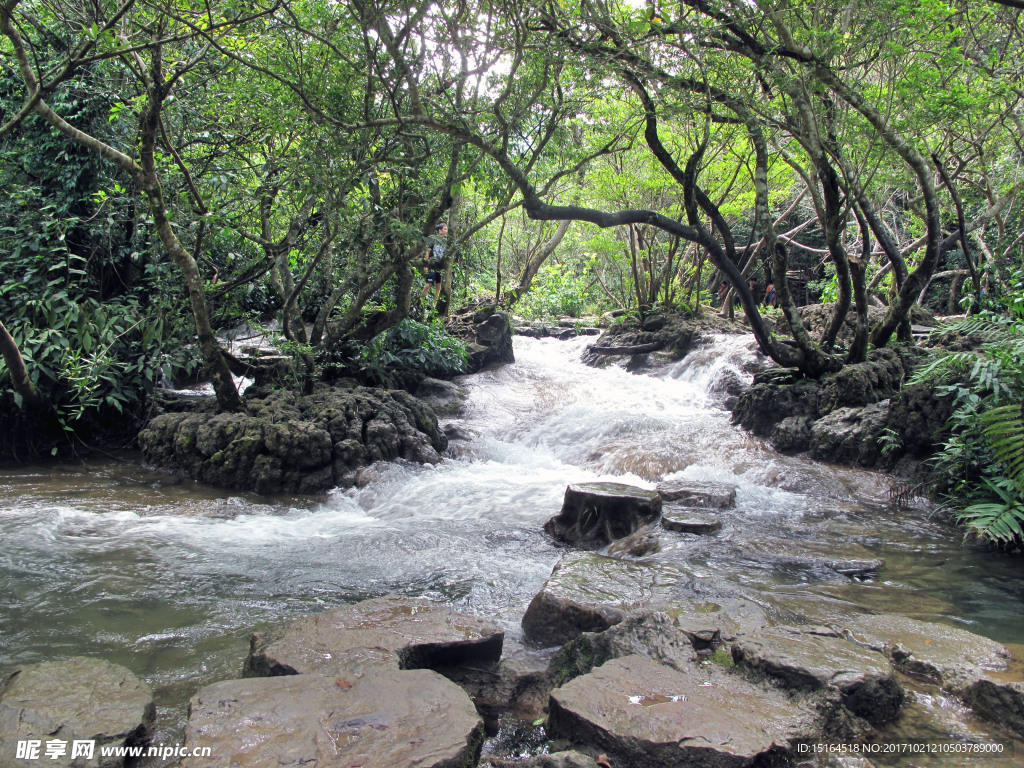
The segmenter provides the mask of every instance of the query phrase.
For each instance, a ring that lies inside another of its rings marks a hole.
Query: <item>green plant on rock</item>
[[[364,347],[359,357],[360,363],[369,377],[384,382],[389,381],[394,371],[409,371],[429,376],[449,376],[465,372],[468,366],[468,353],[465,343],[447,333],[440,319],[434,320],[428,325],[407,318],[371,339]]]

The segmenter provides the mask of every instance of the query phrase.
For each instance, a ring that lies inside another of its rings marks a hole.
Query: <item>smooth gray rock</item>
[[[649,768],[677,768],[691,765],[703,768],[727,768],[782,763],[791,753],[795,742],[820,739],[821,725],[817,713],[776,689],[763,689],[713,664],[695,665],[685,673],[637,655],[613,660],[552,692],[548,730],[554,735],[607,752],[613,765]]]
[[[77,657],[66,660],[27,665],[9,675],[0,685],[0,764],[9,759],[13,761],[18,740],[42,740],[44,749],[47,740],[67,741],[65,754],[54,759],[45,756],[41,748],[38,764],[66,768],[118,768],[124,764],[124,757],[101,757],[101,747],[144,746],[152,736],[155,719],[155,710],[152,691],[146,683],[124,667],[98,659]],[[76,740],[95,740],[93,759],[71,758],[72,742]]]
[[[657,491],[665,502],[676,502],[684,506],[715,509],[732,508],[735,504],[736,486],[722,483],[674,480],[661,483],[657,486]]]
[[[875,574],[884,567],[884,560],[876,557],[871,551],[859,544],[836,541],[820,542],[769,537],[748,539],[740,544],[740,549],[755,561],[773,563],[786,567],[832,572],[853,578],[863,578]]]
[[[413,598],[386,597],[365,601],[294,621],[280,631],[253,634],[242,676],[252,677],[303,674],[311,672],[357,674],[380,667],[409,669],[498,664],[505,634],[497,626],[481,618],[458,613],[443,605]]]
[[[965,702],[981,717],[1014,733],[1019,737],[1024,738],[1024,682],[1016,681],[1002,681],[986,675],[966,687],[961,694]]]
[[[477,763],[484,735],[483,724],[468,696],[457,686],[433,671],[376,669],[362,677],[330,677],[317,674],[227,681],[207,686],[191,699],[184,743],[188,750],[210,746],[212,758],[187,757],[180,768],[209,768],[212,764],[234,768],[279,768],[305,766],[320,768],[469,768]]]
[[[545,524],[544,530],[556,540],[586,549],[599,549],[614,541],[628,536],[641,527],[656,521],[660,517],[662,506],[661,497],[655,492],[619,483],[604,482],[600,483],[581,483],[568,486],[560,513]]]
[[[1009,653],[1001,644],[967,631],[942,624],[920,621],[892,614],[855,617],[844,623],[844,633],[847,638],[888,655],[900,671],[936,683],[953,692],[961,691],[979,679],[985,671],[1001,671],[1007,668]]]
[[[722,529],[722,521],[706,514],[702,514],[700,509],[678,508],[668,508],[663,513],[661,524],[665,529],[679,532],[706,535],[714,534]]]
[[[556,566],[541,591],[533,598],[521,623],[530,641],[547,646],[560,645],[585,632],[599,632],[621,622],[629,612],[641,609],[666,607],[686,601],[680,596],[694,579],[689,573],[674,565],[624,560],[602,556],[594,553],[576,552],[565,555]]]
[[[877,727],[896,718],[904,698],[904,693],[894,670],[886,657],[876,651],[859,646],[827,630],[808,627],[774,627],[765,629],[753,636],[739,639],[732,647],[733,660],[739,665],[759,676],[771,678],[785,688],[796,691],[815,691],[833,689],[839,691],[843,706]]]
[[[450,415],[458,412],[467,395],[466,389],[453,382],[431,378],[422,379],[414,394],[419,399],[423,401],[438,415]]]

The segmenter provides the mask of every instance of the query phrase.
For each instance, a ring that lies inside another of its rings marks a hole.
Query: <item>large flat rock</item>
[[[713,664],[697,665],[684,672],[636,655],[613,660],[551,692],[549,727],[551,734],[607,751],[613,765],[673,768],[689,765],[716,768],[773,764],[790,754],[794,742],[818,739],[821,733],[818,715],[778,690],[761,688]]]
[[[662,507],[661,497],[655,492],[624,484],[609,482],[576,483],[567,487],[561,512],[545,524],[544,530],[556,540],[586,549],[599,549],[618,539],[628,536],[638,529],[659,519]]]
[[[386,597],[365,601],[294,621],[278,632],[254,633],[243,673],[246,677],[304,674],[310,672],[355,674],[376,668],[411,669],[498,664],[505,634],[497,626],[481,618],[458,613],[443,605],[419,599]]]
[[[71,659],[28,665],[12,673],[0,685],[0,765],[13,765],[18,741],[41,741],[39,761],[25,760],[24,765],[44,765],[65,768],[115,768],[124,764],[124,757],[107,757],[100,761],[100,748],[143,745],[150,740],[155,722],[155,710],[152,692],[147,684],[125,668],[99,659],[77,657]],[[79,756],[72,760],[73,742],[77,740],[94,741],[92,760]],[[46,741],[66,741],[64,754],[51,759],[44,752]]]
[[[970,632],[942,624],[920,621],[892,614],[856,617],[844,623],[846,637],[854,641],[889,655],[900,671],[934,682],[952,691],[959,691],[979,679],[984,671],[1002,671],[1008,667],[1009,652],[1001,644]]]
[[[821,691],[833,689],[840,693],[843,706],[876,727],[892,720],[897,716],[905,696],[894,669],[885,656],[878,652],[855,644],[830,632],[806,627],[773,627],[737,641],[732,647],[733,659],[742,667],[758,675],[770,678],[785,688],[796,691]]]
[[[533,598],[521,622],[527,637],[534,642],[548,646],[564,644],[583,632],[600,632],[622,621],[629,612],[645,608],[670,607],[693,579],[689,573],[674,565],[623,560],[586,552],[576,552],[565,555],[556,566],[541,591]]]
[[[184,743],[187,749],[210,747],[211,758],[186,757],[180,768],[208,768],[213,765],[235,768],[353,768],[467,768],[477,763],[484,734],[482,722],[468,697],[459,687],[432,671],[376,669],[359,678],[326,677],[319,674],[227,681],[207,686],[191,699]]]
[[[852,578],[862,578],[874,575],[884,567],[884,561],[860,544],[838,541],[820,542],[769,537],[751,539],[740,544],[741,551],[752,560],[800,570],[818,571],[823,574],[839,574]]]

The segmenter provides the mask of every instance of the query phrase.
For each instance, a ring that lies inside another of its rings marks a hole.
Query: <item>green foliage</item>
[[[1022,291],[1010,301],[1011,313],[1009,317],[987,312],[945,327],[970,334],[982,342],[977,352],[941,353],[911,379],[912,383],[958,379],[955,383],[940,385],[939,390],[954,395],[954,411],[947,424],[951,433],[932,466],[950,502],[961,508],[958,516],[971,533],[982,539],[1006,546],[1020,546],[1024,541],[1024,420],[1021,398],[1024,393],[1024,295]]]
[[[407,318],[373,338],[364,347],[359,356],[360,363],[369,378],[388,383],[395,371],[410,371],[429,376],[449,376],[464,372],[467,368],[468,358],[466,346],[463,342],[447,333],[440,320],[434,320],[428,326]]]
[[[531,290],[516,306],[516,310],[528,318],[545,318],[566,316],[579,317],[585,313],[589,303],[585,280],[574,272],[569,266],[550,261],[542,266],[534,280]]]

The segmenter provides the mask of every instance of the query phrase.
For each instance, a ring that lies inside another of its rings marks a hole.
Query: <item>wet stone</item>
[[[636,655],[613,660],[552,692],[548,729],[553,735],[601,749],[609,755],[612,765],[676,768],[687,765],[717,768],[774,764],[786,760],[795,742],[816,740],[822,733],[818,715],[780,690],[760,688],[714,664],[695,665],[683,672]]]
[[[675,626],[686,634],[695,650],[703,652],[716,650],[725,643],[734,641],[740,636],[756,632],[769,624],[765,610],[755,603],[744,599],[726,598],[715,602],[703,602],[673,608],[667,611]]]
[[[984,676],[962,690],[962,697],[977,715],[1014,733],[1019,737],[1024,738],[1024,682],[1017,681],[1011,682],[1001,681],[988,676]]]
[[[561,512],[545,524],[544,530],[556,540],[587,549],[599,549],[616,540],[627,537],[643,526],[656,521],[661,516],[662,500],[657,493],[621,483],[602,482],[573,484],[567,487]]]
[[[685,506],[709,509],[723,509],[735,507],[736,486],[721,483],[688,481],[667,481],[657,485],[657,491],[665,502],[676,502]]]
[[[1009,655],[1007,650],[999,643],[964,630],[937,623],[924,622],[893,614],[856,617],[844,623],[846,637],[865,646],[884,653],[891,658],[900,671],[938,684],[951,691],[960,691],[979,679],[984,671],[1001,671],[1007,668]]]
[[[457,686],[433,671],[377,669],[360,678],[308,675],[227,681],[207,686],[191,699],[185,737],[185,749],[210,748],[212,758],[187,757],[180,768],[207,768],[212,764],[244,768],[280,768],[296,766],[382,768],[460,768],[476,764],[484,738],[483,725],[468,696]]]
[[[876,651],[858,646],[828,630],[809,627],[775,627],[765,629],[756,635],[738,640],[732,647],[734,662],[756,675],[770,678],[785,688],[796,691],[838,690],[843,704],[849,711],[876,726],[892,721],[897,715],[905,695],[894,670],[886,657]]]
[[[357,674],[380,667],[408,669],[496,665],[500,657],[504,636],[500,628],[483,619],[458,613],[443,605],[417,599],[386,597],[366,601],[294,621],[278,632],[254,633],[243,673],[245,677],[304,674],[311,672]]]
[[[702,535],[709,535],[719,532],[722,527],[722,521],[716,518],[702,513],[700,509],[678,508],[669,508],[664,511],[661,523],[664,528],[672,531]]]
[[[124,764],[124,757],[99,759],[101,748],[144,745],[149,741],[154,728],[155,710],[152,692],[147,684],[124,667],[94,658],[78,657],[71,659],[28,665],[12,673],[0,685],[0,756],[4,756],[0,763],[15,755],[17,742],[27,740],[58,740],[67,742],[64,755],[51,758],[40,751],[39,764],[71,768],[116,768]],[[76,740],[95,740],[94,754],[90,761],[79,756],[72,760],[72,742]]]
[[[853,578],[864,578],[872,576],[884,567],[884,560],[876,557],[871,551],[859,544],[833,541],[822,543],[779,538],[753,538],[741,544],[741,550],[752,560],[796,568],[831,572]]]
[[[560,645],[576,637],[582,632],[599,632],[621,622],[629,612],[645,608],[659,608],[686,601],[682,596],[693,579],[689,573],[674,565],[632,561],[606,557],[595,553],[576,552],[565,555],[556,566],[541,591],[533,598],[521,623],[528,639],[536,643],[547,646]]]

